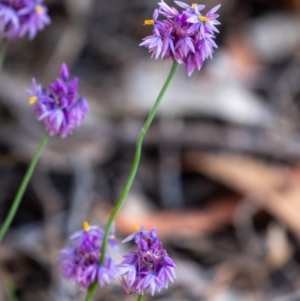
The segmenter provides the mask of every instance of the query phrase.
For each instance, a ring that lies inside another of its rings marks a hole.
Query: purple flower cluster
[[[180,13],[176,8],[168,6],[163,0],[159,4],[159,8],[154,11],[152,20],[145,20],[145,25],[153,25],[153,30],[152,35],[145,37],[140,45],[147,47],[152,54],[156,59],[159,57],[166,59],[172,59],[180,64],[184,63],[189,77],[196,67],[199,71],[206,58],[212,58],[213,50],[218,47],[214,41],[215,35],[213,34],[219,30],[214,26],[221,23],[216,19],[220,16],[215,12],[219,9],[220,5],[213,8],[205,15],[200,12],[206,7],[203,5],[192,4],[191,6],[181,1],[174,2],[184,10]],[[163,20],[158,20],[159,15],[163,17]]]
[[[121,269],[121,284],[127,293],[133,292],[139,294],[143,294],[148,288],[153,296],[156,291],[161,292],[161,290],[168,287],[169,281],[173,282],[176,277],[175,272],[176,265],[168,255],[165,249],[163,249],[162,244],[158,239],[156,229],[154,228],[149,232],[144,230],[144,226],[136,230],[138,231],[128,237],[122,242],[126,242],[134,239],[137,246],[137,248],[125,255],[123,260],[119,266]]]
[[[28,91],[30,97],[29,99],[29,103],[34,105],[34,112],[38,120],[43,120],[47,131],[51,137],[58,134],[63,138],[72,133],[73,129],[81,124],[85,116],[89,111],[88,104],[84,98],[79,97],[78,84],[78,78],[69,79],[69,72],[66,64],[63,62],[60,73],[61,78],[57,78],[55,82],[49,85],[48,89],[42,88],[42,86],[37,83],[35,79],[32,80],[32,89]]]
[[[87,222],[83,222],[83,230],[78,231],[69,238],[72,240],[76,240],[74,244],[70,245],[67,249],[62,249],[60,260],[62,261],[61,268],[63,276],[67,279],[72,279],[80,285],[82,289],[87,289],[96,279],[101,287],[110,283],[111,280],[117,276],[117,269],[111,258],[106,253],[105,265],[100,265],[101,245],[104,234],[103,230],[96,226],[90,226]],[[112,234],[108,242],[114,249],[116,246],[116,242]]]
[[[43,4],[43,0],[0,0],[0,37],[8,39],[12,39],[18,37],[22,37],[28,33],[30,39],[34,38],[39,30],[41,30],[50,23],[50,19],[47,13],[47,8]]]

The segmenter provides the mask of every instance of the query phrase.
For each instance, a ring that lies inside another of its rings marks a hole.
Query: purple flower
[[[168,6],[163,0],[159,4],[159,9],[154,11],[153,20],[146,20],[144,25],[153,25],[153,29],[152,34],[144,38],[140,46],[144,46],[148,48],[150,53],[156,58],[160,57],[164,59],[172,59],[180,64],[184,63],[189,76],[192,74],[195,68],[200,69],[207,58],[212,58],[213,50],[218,47],[214,41],[215,37],[214,33],[219,31],[215,26],[221,23],[216,19],[220,16],[215,12],[219,9],[220,5],[217,6],[208,11],[206,15],[202,15],[201,12],[205,7],[204,5],[192,4],[191,6],[181,1],[175,1],[176,4],[184,10],[180,13],[176,8]],[[158,20],[158,16],[162,16],[162,20]]]
[[[28,33],[30,39],[32,39],[36,36],[37,32],[43,29],[46,25],[50,24],[50,19],[47,13],[47,8],[43,4],[43,0],[2,0],[0,6],[0,36],[3,38],[12,39],[18,37],[22,37]]]
[[[199,11],[204,9],[205,7],[205,5],[192,4],[191,6],[181,1],[174,1],[177,5],[183,8],[188,12],[194,12],[196,8]]]
[[[118,271],[114,263],[111,258],[107,257],[106,260],[106,265],[104,266],[100,266],[97,273],[97,279],[100,286],[101,287],[105,286],[105,285],[109,284],[112,279],[116,278],[117,274],[118,276]]]
[[[121,269],[120,273],[121,277],[120,282],[122,286],[127,293],[133,293],[142,294],[149,289],[153,296],[156,291],[160,293],[163,289],[168,287],[169,281],[173,282],[176,278],[175,270],[176,266],[163,247],[157,236],[157,232],[154,227],[150,232],[144,230],[143,226],[134,233],[126,238],[123,242],[129,241],[133,239],[137,245],[136,249],[123,256],[123,261],[118,265]]]
[[[163,0],[161,0],[160,4],[159,2],[159,6],[160,14],[161,14],[166,17],[168,18],[172,18],[176,16],[177,14],[178,16],[178,12],[173,6],[172,8],[167,5]]]
[[[183,53],[184,56],[186,57],[189,52],[195,53],[195,48],[194,43],[191,37],[187,36],[184,37],[178,40],[175,46],[175,50],[176,49],[180,46]]]
[[[72,240],[76,240],[75,243],[71,244],[68,248],[61,250],[60,255],[62,275],[67,279],[72,279],[80,285],[82,289],[87,289],[96,280],[101,287],[110,283],[110,281],[117,276],[117,268],[109,255],[106,254],[104,266],[100,264],[101,249],[101,244],[103,237],[104,231],[96,226],[90,226],[87,222],[83,222],[83,229],[74,233],[70,238]],[[110,241],[109,244],[114,247]]]
[[[47,132],[52,136],[59,134],[63,138],[67,137],[70,134],[72,134],[74,128],[78,127],[83,122],[85,115],[89,113],[89,108],[86,100],[79,96],[78,85],[78,78],[69,79],[69,73],[66,63],[62,64],[60,73],[62,78],[57,78],[55,82],[51,83],[47,89],[41,87],[41,85],[37,84],[35,79],[32,80],[32,89],[28,91],[30,104],[34,105],[34,113],[38,120],[43,120]]]
[[[163,45],[163,38],[160,34],[159,30],[156,28],[154,28],[154,31],[152,35],[145,38],[144,40],[145,41],[141,43],[140,46],[147,46],[152,53],[152,56],[156,55],[155,56],[156,60],[158,58],[162,51]]]
[[[210,10],[205,16],[201,15],[200,11],[197,6],[196,6],[194,10],[190,15],[190,17],[186,20],[191,23],[198,24],[200,29],[200,31],[203,36],[207,33],[219,32],[215,25],[219,25],[221,23],[217,20],[216,20],[219,16],[219,15],[214,13],[220,8],[221,4],[220,4]]]
[[[102,240],[104,236],[104,231],[97,226],[93,225],[94,226],[90,226],[87,222],[83,222],[83,229],[76,232],[70,236],[70,240],[77,239],[77,244],[81,246],[83,246],[87,249],[91,249],[98,248],[99,246],[99,241],[103,241]]]
[[[8,6],[4,4],[0,4],[0,37],[8,38],[10,36],[16,32],[19,28],[19,20],[15,10]]]
[[[61,78],[65,81],[67,81],[69,78],[69,71],[67,66],[64,62],[61,67],[60,74]]]

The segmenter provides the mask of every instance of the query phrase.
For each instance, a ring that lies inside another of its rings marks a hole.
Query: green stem
[[[143,297],[143,295],[139,295],[137,301],[142,301]]]
[[[134,180],[138,167],[141,155],[142,144],[146,133],[149,128],[158,108],[161,101],[176,71],[177,63],[173,62],[171,69],[167,78],[153,106],[139,134],[136,144],[135,154],[133,163],[131,168],[130,173],[125,186],[113,210],[112,211],[105,229],[105,233],[102,244],[102,249],[100,261],[102,265],[105,263],[105,256],[109,237],[112,224],[117,214],[121,208],[129,192]]]
[[[105,229],[105,233],[102,244],[102,248],[100,261],[103,266],[105,262],[105,256],[109,237],[112,224],[117,214],[121,208],[129,192],[134,180],[138,167],[141,155],[142,144],[146,133],[149,128],[158,108],[161,101],[176,71],[177,63],[173,62],[171,69],[167,78],[153,106],[139,134],[136,144],[135,154],[133,163],[131,168],[130,173],[125,186],[113,210],[112,211]]]
[[[19,206],[30,179],[41,154],[47,142],[49,137],[48,133],[45,133],[36,151],[28,168],[20,186],[14,199],[12,205],[8,214],[1,228],[0,229],[0,242],[1,242],[15,216],[17,210]]]
[[[6,41],[3,41],[2,46],[0,52],[0,70],[1,72],[2,68],[4,62],[6,51],[6,45],[7,45]]]
[[[85,299],[85,301],[92,301],[98,285],[97,281],[96,281],[90,285],[88,289],[87,295]]]
[[[16,294],[15,286],[12,280],[10,279],[8,279],[5,284],[5,288],[7,296],[7,299],[10,301],[18,301],[18,298]]]
[[[160,103],[176,71],[177,63],[173,62],[171,69],[167,78],[147,118],[140,132],[136,143],[136,147],[134,159],[126,184],[109,218],[108,222],[106,226],[105,233],[102,243],[102,248],[100,261],[103,266],[105,262],[105,257],[107,246],[112,224],[117,214],[121,208],[129,192],[134,180],[138,167],[141,155],[142,143],[145,135],[150,126],[153,119],[156,113]],[[97,287],[97,283],[96,281],[90,285],[85,301],[92,301]],[[138,301],[142,301],[142,295],[138,296]]]
[[[177,67],[177,63],[173,62],[171,69],[167,78],[147,118],[139,134],[136,144],[135,154],[133,163],[125,186],[113,210],[112,211],[105,229],[105,233],[102,244],[102,248],[100,261],[103,266],[105,262],[105,257],[107,246],[112,224],[117,214],[121,208],[129,192],[134,180],[138,167],[141,155],[142,143],[145,135],[150,126],[153,119],[156,113],[160,103],[174,75]],[[95,282],[90,285],[85,301],[92,301],[94,295],[96,291],[97,286],[97,282]],[[142,301],[142,297],[140,294],[138,301]]]

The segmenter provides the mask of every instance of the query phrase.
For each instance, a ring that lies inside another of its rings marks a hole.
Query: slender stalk
[[[101,259],[100,259],[102,266],[105,262],[105,255],[108,241],[112,224],[117,214],[121,208],[129,192],[134,180],[138,167],[141,155],[142,144],[146,133],[147,132],[156,113],[160,103],[174,75],[177,67],[177,62],[173,62],[171,69],[167,78],[153,106],[139,134],[136,144],[135,154],[133,163],[127,181],[123,190],[109,218],[108,222],[106,226],[104,238],[102,244]]]
[[[96,281],[90,285],[88,289],[87,295],[85,299],[85,301],[92,301],[98,285],[97,281]]]
[[[142,301],[143,297],[143,295],[139,295],[137,301]]]
[[[123,190],[109,218],[108,222],[106,226],[105,233],[102,243],[101,256],[100,261],[103,266],[105,262],[105,257],[107,246],[112,224],[117,214],[121,208],[129,192],[134,180],[138,167],[141,155],[142,143],[146,133],[149,128],[158,108],[161,101],[174,75],[177,67],[177,63],[173,62],[170,72],[152,108],[139,134],[136,144],[134,159],[127,181]],[[90,285],[85,301],[92,301],[97,287],[97,281],[96,281]],[[142,295],[138,296],[138,301],[142,301]]]
[[[108,222],[106,226],[104,238],[103,237],[101,256],[100,260],[101,264],[105,264],[105,255],[108,241],[112,224],[117,214],[121,208],[129,192],[134,180],[138,167],[141,155],[142,144],[146,133],[149,128],[154,117],[156,113],[160,103],[174,75],[177,67],[177,62],[173,62],[171,69],[167,78],[153,106],[139,134],[136,144],[135,154],[133,163],[127,181],[123,190],[109,218]]]
[[[105,262],[105,257],[107,246],[112,224],[117,214],[121,208],[129,192],[134,180],[138,167],[141,155],[142,143],[146,133],[149,128],[156,113],[160,103],[174,75],[177,67],[177,63],[173,62],[170,72],[152,108],[139,134],[136,144],[135,153],[133,162],[127,181],[123,190],[109,218],[108,222],[106,226],[105,233],[102,243],[101,257],[100,261],[103,266]],[[96,281],[90,285],[85,301],[92,301],[97,287],[97,283]],[[142,295],[138,296],[138,301],[142,301]]]
[[[13,282],[12,279],[8,279],[5,284],[5,287],[7,298],[9,301],[18,301],[18,296],[17,298],[15,287]]]
[[[0,70],[1,72],[2,68],[4,61],[6,52],[6,48],[7,42],[4,40],[2,44],[2,46],[0,52]]]
[[[17,210],[19,206],[25,191],[27,187],[40,156],[49,138],[49,137],[48,133],[45,133],[36,151],[28,168],[20,186],[14,199],[12,205],[8,214],[1,228],[0,229],[0,242],[1,242],[15,216]]]

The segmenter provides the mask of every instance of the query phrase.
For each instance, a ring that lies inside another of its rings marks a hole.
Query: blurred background
[[[162,102],[159,112],[146,137],[141,162],[135,182],[126,202],[116,221],[116,231],[119,241],[132,232],[134,224],[144,225],[149,230],[156,227],[165,247],[177,265],[177,281],[166,291],[153,297],[146,295],[143,300],[230,301],[240,300],[267,301],[300,301],[300,0],[202,0],[208,10],[221,2],[219,34],[214,59],[206,62],[202,70],[188,77],[183,66],[179,66],[174,79]],[[8,295],[15,294],[20,301],[58,301],[84,300],[84,295],[74,283],[63,280],[59,272],[58,251],[67,245],[69,235],[80,228],[83,221],[104,226],[126,180],[133,158],[136,137],[171,67],[171,62],[151,59],[146,49],[138,46],[142,38],[151,33],[151,27],[141,25],[145,19],[150,19],[158,2],[153,0],[48,0],[47,4],[52,23],[31,42],[24,38],[10,42],[0,81],[0,222],[4,220],[14,196],[43,132],[43,125],[33,116],[25,90],[30,87],[32,76],[45,85],[57,77],[62,61],[69,65],[73,76],[79,76],[82,95],[89,100],[91,113],[82,125],[68,139],[52,138],[45,149],[13,224],[0,248],[0,300],[8,300]],[[117,280],[112,285],[99,290],[95,300],[136,300],[136,296],[124,294]],[[126,243],[121,250],[121,254],[131,247]]]

